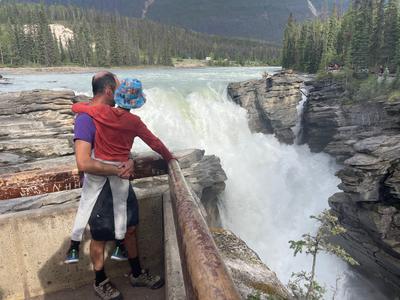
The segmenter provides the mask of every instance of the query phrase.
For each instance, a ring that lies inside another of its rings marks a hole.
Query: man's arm
[[[173,155],[172,155],[168,149],[147,127],[140,119],[136,122],[137,130],[137,134],[150,148],[158,153],[163,157],[165,161],[169,162],[172,159],[174,159]]]
[[[116,175],[118,176],[121,170],[116,166],[100,162],[91,158],[91,148],[92,148],[91,144],[85,141],[81,140],[75,140],[75,153],[78,170],[84,172],[96,175],[100,175],[107,176]]]
[[[71,108],[74,113],[85,113],[93,117],[96,111],[96,109],[100,109],[100,107],[99,107],[88,105],[88,103],[84,103],[80,102],[82,103],[77,103],[73,104]]]

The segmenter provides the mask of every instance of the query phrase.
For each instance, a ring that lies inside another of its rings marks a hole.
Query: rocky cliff
[[[337,241],[361,264],[359,268],[363,274],[377,281],[389,283],[395,294],[400,294],[400,140],[400,102],[389,101],[388,97],[382,96],[372,100],[358,101],[351,100],[343,84],[337,80],[328,79],[306,82],[309,93],[303,112],[298,140],[302,143],[308,144],[312,152],[325,152],[335,157],[342,169],[336,174],[342,181],[339,187],[342,191],[330,197],[329,204],[339,217],[340,222],[348,232]],[[265,79],[234,83],[229,86],[228,92],[235,102],[247,109],[249,117],[249,125],[252,131],[273,134],[282,142],[292,144],[294,135],[291,129],[296,121],[296,106],[299,100],[301,80],[297,75],[283,73],[272,76],[272,84],[269,89]]]
[[[75,95],[73,91],[44,91],[36,90],[35,91],[8,93],[0,93],[0,166],[12,163],[20,163],[35,160],[39,158],[45,158],[69,155],[73,154],[72,127],[73,129],[73,114],[70,108],[72,102],[77,101],[83,97]]]
[[[228,89],[228,93],[234,102],[245,108],[248,112],[249,126],[252,132],[259,132],[267,134],[274,134],[282,142],[290,144],[294,142],[295,135],[292,129],[296,124],[298,116],[297,113],[297,106],[302,97],[300,87],[303,80],[298,75],[282,72],[267,78],[234,83],[229,84]]]
[[[303,123],[303,142],[308,144],[313,152],[325,151],[335,157],[344,167],[336,174],[342,181],[339,188],[343,191],[332,196],[329,200],[330,206],[338,215],[347,232],[340,242],[351,255],[361,263],[360,267],[366,275],[377,276],[393,285],[399,294],[400,288],[400,132],[400,102],[391,102],[383,96],[372,100],[355,102],[350,100],[341,82],[329,80],[320,80],[312,83],[312,88],[304,108]]]

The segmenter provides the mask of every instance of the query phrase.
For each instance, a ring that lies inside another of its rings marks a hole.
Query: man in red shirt
[[[140,81],[136,79],[128,78],[123,80],[115,95],[117,107],[112,107],[106,104],[90,105],[86,103],[77,103],[72,106],[73,113],[86,113],[94,119],[96,129],[95,140],[94,158],[103,162],[111,164],[118,165],[127,161],[130,155],[134,140],[137,137],[141,138],[144,142],[163,157],[167,163],[174,157],[166,147],[145,125],[138,116],[130,113],[130,110],[141,107],[145,102],[142,90],[142,85]],[[82,191],[80,205],[75,220],[72,235],[72,241],[81,241],[84,230],[96,201],[107,179],[109,180],[113,197],[113,206],[114,214],[116,247],[110,259],[122,261],[127,259],[123,240],[126,232],[126,202],[129,190],[129,180],[122,179],[117,176],[101,176],[85,173],[85,180]]]
[[[113,240],[113,216],[110,198],[112,197],[110,186],[107,182],[104,186],[100,194],[89,221],[92,238],[90,248],[90,253],[96,277],[94,287],[96,294],[103,299],[119,299],[121,294],[106,276],[104,268],[104,254],[105,244],[107,240]],[[130,160],[120,168],[112,165],[102,163],[96,160],[92,159],[91,154],[94,147],[95,131],[94,123],[91,117],[86,114],[81,114],[76,118],[75,125],[75,152],[78,169],[83,172],[99,175],[118,175],[124,178],[129,178],[133,173],[133,161]],[[163,280],[158,276],[152,276],[142,271],[139,260],[137,248],[136,233],[136,226],[138,223],[138,216],[137,201],[134,193],[131,187],[130,188],[128,199],[128,220],[127,222],[128,226],[125,238],[125,243],[132,272],[129,279],[133,286],[146,286],[152,288],[160,288],[163,284]],[[114,106],[114,92],[119,83],[115,76],[108,72],[101,72],[94,76],[92,82],[94,97],[91,102],[91,105],[95,105],[104,104]],[[79,243],[74,245],[72,242],[68,255],[79,250]]]

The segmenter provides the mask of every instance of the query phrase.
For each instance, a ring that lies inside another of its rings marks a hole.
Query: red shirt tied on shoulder
[[[167,162],[173,158],[173,156],[163,143],[148,129],[138,116],[132,114],[128,111],[121,108],[110,107],[104,104],[90,105],[87,103],[77,103],[72,105],[72,111],[76,113],[86,113],[94,119],[96,130],[94,152],[95,157],[103,160],[112,161],[127,161],[134,141],[134,137],[139,137],[152,149],[161,155]]]

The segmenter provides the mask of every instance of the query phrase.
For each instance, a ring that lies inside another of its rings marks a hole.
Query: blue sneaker
[[[70,248],[67,253],[66,258],[64,262],[65,264],[69,264],[78,263],[79,261],[79,250],[78,250],[74,248]]]
[[[116,246],[111,257],[112,260],[119,261],[128,261],[127,252],[124,246],[122,245],[118,245],[120,246]]]

